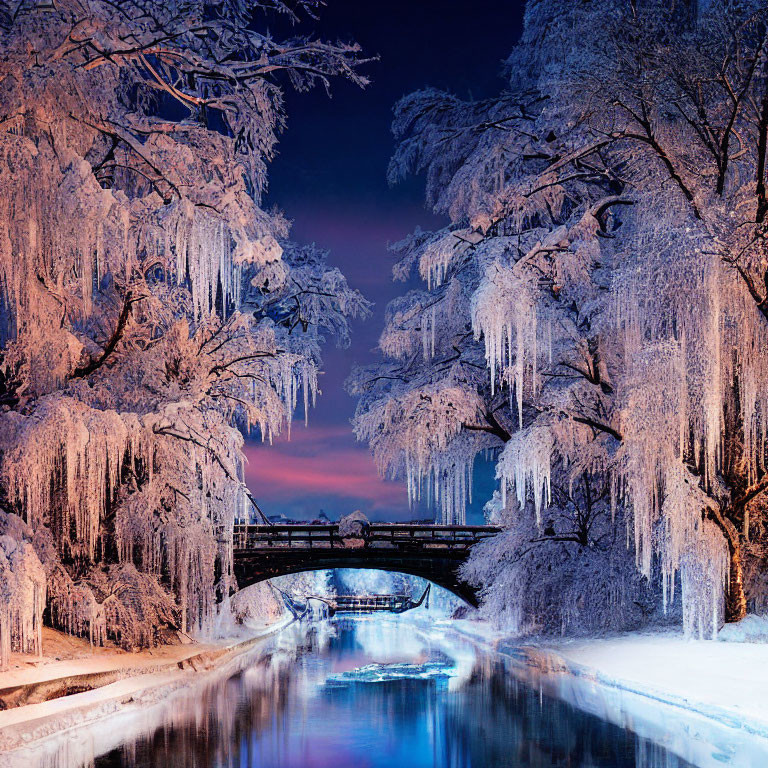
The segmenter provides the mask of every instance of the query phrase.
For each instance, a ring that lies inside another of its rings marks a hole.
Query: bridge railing
[[[351,595],[353,596],[342,595],[334,597],[332,601],[336,611],[343,612],[359,612],[389,610],[396,610],[406,608],[411,602],[410,596],[402,594],[382,595],[377,594],[373,595]]]
[[[501,529],[491,526],[462,526],[411,524],[390,524],[374,523],[362,528],[360,534],[343,537],[339,534],[339,526],[335,524],[236,525],[234,532],[234,549],[245,550],[281,548],[346,548],[352,546],[410,549],[466,549],[483,539],[496,534]]]

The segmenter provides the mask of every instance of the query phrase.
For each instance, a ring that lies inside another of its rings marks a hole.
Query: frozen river
[[[126,742],[95,759],[96,768],[205,768],[222,766],[244,768],[348,768],[510,767],[625,768],[682,768],[691,764],[626,730],[587,714],[515,681],[499,655],[487,655],[458,640],[424,633],[407,619],[377,615],[308,625],[293,625],[274,637],[242,671],[222,677],[202,688],[189,689],[167,707],[155,731],[132,732]]]

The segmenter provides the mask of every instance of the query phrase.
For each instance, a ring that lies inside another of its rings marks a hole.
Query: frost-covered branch
[[[132,305],[137,302],[143,300],[141,296],[135,297],[130,290],[126,294],[114,331],[107,342],[101,355],[90,360],[86,365],[75,368],[73,372],[72,376],[76,378],[80,377],[85,378],[102,366],[116,349],[122,338],[125,332],[126,327],[132,312]]]

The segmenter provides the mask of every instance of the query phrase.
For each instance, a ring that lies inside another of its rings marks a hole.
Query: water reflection
[[[160,728],[95,760],[96,768],[278,768],[422,768],[489,768],[496,766],[587,768],[684,768],[690,764],[626,730],[586,714],[515,681],[501,658],[475,654],[470,647],[431,638],[405,621],[375,617],[292,628],[272,640],[265,653],[245,670],[175,702]]]

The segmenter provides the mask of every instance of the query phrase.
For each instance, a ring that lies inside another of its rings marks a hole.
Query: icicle
[[[142,430],[136,417],[121,418],[116,412],[94,410],[77,401],[64,397],[54,397],[39,404],[34,417],[24,422],[25,437],[3,456],[2,473],[10,495],[25,511],[27,521],[33,528],[40,524],[54,508],[51,489],[62,475],[64,500],[61,519],[56,524],[60,546],[69,545],[78,549],[91,561],[95,557],[100,522],[111,499],[119,484],[119,475],[125,454],[137,448],[136,432]]]
[[[45,571],[30,543],[16,540],[10,536],[1,536],[0,541],[0,671],[8,669],[9,656],[12,651],[40,654],[42,650],[41,636],[42,618],[46,600],[46,578]]]
[[[217,293],[221,290],[223,315],[227,315],[231,307],[236,306],[239,301],[242,269],[240,262],[233,259],[232,234],[224,221],[193,206],[189,200],[185,199],[177,204],[171,215],[175,218],[168,224],[175,236],[172,245],[175,256],[175,274],[178,281],[188,277],[190,283],[195,320],[200,319],[215,312]]]
[[[506,488],[508,484],[515,488],[518,504],[522,509],[530,492],[533,498],[537,525],[541,526],[541,509],[551,503],[551,460],[554,449],[554,441],[550,429],[545,427],[533,427],[515,433],[505,446],[497,464],[496,477],[501,480],[502,501],[506,505]]]
[[[480,286],[473,295],[471,305],[473,330],[476,340],[483,336],[485,347],[485,356],[489,367],[492,395],[500,378],[506,378],[510,387],[510,396],[515,398],[513,407],[517,410],[519,423],[522,428],[522,406],[526,381],[530,374],[530,387],[535,392],[537,388],[538,357],[540,353],[537,335],[536,308],[528,280],[518,276],[514,269],[495,262],[488,268]],[[544,352],[551,355],[551,344],[546,342]]]

